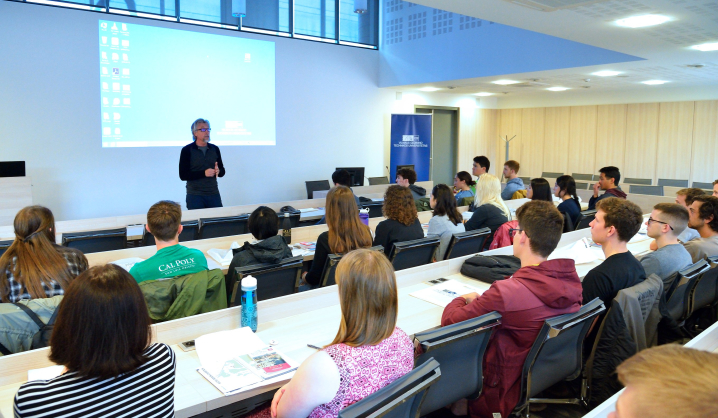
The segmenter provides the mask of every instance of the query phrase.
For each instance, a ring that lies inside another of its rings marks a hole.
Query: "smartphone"
[[[180,348],[181,346],[182,350],[186,352],[195,350],[196,349],[195,344],[195,340],[191,340],[189,341],[188,341],[180,343]]]
[[[434,285],[439,284],[448,280],[449,279],[443,278],[436,278],[438,279],[430,280],[429,283],[434,284]]]

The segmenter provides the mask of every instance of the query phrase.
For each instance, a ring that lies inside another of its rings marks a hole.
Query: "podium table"
[[[18,211],[24,207],[32,205],[32,186],[30,177],[2,177],[0,180],[0,226],[11,225]]]

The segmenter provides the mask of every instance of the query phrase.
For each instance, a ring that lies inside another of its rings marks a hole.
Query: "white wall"
[[[101,149],[98,97],[99,75],[97,60],[97,20],[109,17],[105,14],[5,1],[0,1],[0,127],[0,160],[26,160],[28,173],[33,179],[33,201],[52,209],[57,219],[62,220],[144,213],[152,203],[162,199],[176,200],[184,205],[185,189],[178,176],[179,147],[116,149]],[[394,110],[395,91],[378,89],[379,52],[375,51],[292,39],[246,34],[223,30],[111,15],[112,20],[193,31],[276,41],[276,95],[277,145],[273,147],[222,147],[227,175],[218,182],[225,206],[306,198],[304,180],[329,179],[336,166],[365,166],[367,176],[387,175],[383,167],[389,163],[383,160],[385,116]]]

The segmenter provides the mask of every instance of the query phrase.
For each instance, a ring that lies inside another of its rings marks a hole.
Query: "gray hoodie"
[[[426,197],[426,189],[422,187],[415,184],[411,184],[409,187],[415,200]]]
[[[517,177],[508,181],[505,188],[501,193],[501,198],[504,200],[510,200],[515,192],[519,190],[527,190],[521,178]]]

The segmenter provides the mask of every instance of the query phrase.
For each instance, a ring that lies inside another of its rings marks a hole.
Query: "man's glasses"
[[[200,128],[198,129],[197,130],[197,131],[206,132],[210,132],[211,130],[211,128]]]
[[[661,221],[654,219],[650,217],[649,216],[648,223],[649,224],[653,222],[656,222],[662,224],[668,225],[671,230],[675,230],[674,229],[671,225],[666,222]]]
[[[510,228],[509,230],[509,234],[511,238],[514,238],[519,232],[523,232],[523,229],[517,228]]]

